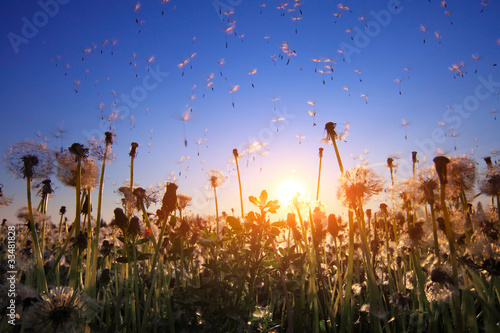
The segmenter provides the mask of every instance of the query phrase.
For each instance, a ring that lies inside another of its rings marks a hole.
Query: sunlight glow
[[[284,206],[290,204],[291,204],[292,199],[297,192],[301,195],[305,195],[306,193],[305,188],[300,182],[295,179],[288,179],[282,183],[279,187],[277,194],[278,198],[280,204]]]

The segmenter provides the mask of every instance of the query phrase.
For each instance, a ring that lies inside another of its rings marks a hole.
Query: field
[[[500,139],[496,112],[500,106],[500,36],[498,26],[499,1],[374,0],[370,1],[278,0],[106,0],[42,0],[29,2],[5,1],[0,5],[1,151],[3,162],[0,173],[0,332],[266,332],[270,333],[421,332],[500,332]]]
[[[326,212],[319,201],[305,206],[298,193],[291,199],[296,211],[283,220],[273,219],[280,202],[268,197],[267,191],[241,200],[248,200],[255,206],[241,218],[218,213],[216,192],[225,180],[220,170],[211,170],[206,174],[215,194],[215,218],[207,219],[182,214],[192,198],[178,193],[176,183],[167,183],[164,193],[150,193],[141,187],[121,186],[122,206],[114,209],[114,218],[109,225],[101,221],[102,188],[107,157],[113,146],[113,135],[107,131],[105,140],[91,151],[75,142],[65,154],[56,154],[34,143],[24,142],[14,147],[8,162],[27,182],[28,207],[20,214],[28,222],[14,226],[2,225],[3,247],[2,275],[8,276],[14,269],[16,300],[12,319],[21,331],[68,332],[72,331],[215,332],[401,332],[496,332],[499,328],[500,262],[498,240],[500,167],[488,157],[479,177],[475,161],[470,158],[437,156],[432,167],[414,174],[411,179],[401,180],[401,186],[388,186],[393,205],[381,204],[379,210],[364,209],[365,202],[384,190],[382,180],[367,166],[344,171],[337,145],[336,123],[327,123],[325,128],[338,158],[341,175],[337,197],[348,209],[348,220]],[[55,157],[58,162],[58,176],[76,189],[76,220],[69,228],[65,218],[66,207],[61,207],[59,225],[50,224],[44,214],[52,191],[50,181],[44,181],[39,190],[41,198],[36,211],[31,200],[31,180],[50,169]],[[492,199],[490,208],[469,204],[468,199],[475,184]],[[92,172],[98,162],[101,166],[96,219],[92,218],[90,199],[91,188],[97,181],[98,172]],[[2,327],[8,327],[9,303],[4,303]],[[3,303],[13,299],[6,284],[1,290]],[[131,180],[137,144],[133,142],[130,150]],[[148,212],[151,202],[162,204],[156,212]],[[318,192],[323,152],[321,148],[319,156]],[[386,161],[392,176],[393,158]],[[236,149],[232,152],[238,161],[239,154]],[[417,152],[412,155],[415,167]]]

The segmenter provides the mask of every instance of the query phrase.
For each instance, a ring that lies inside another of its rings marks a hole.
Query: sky
[[[500,146],[497,115],[500,87],[500,30],[498,26],[499,1],[344,1],[260,1],[241,0],[99,1],[56,0],[24,1],[4,0],[0,6],[0,49],[1,153],[6,156],[10,146],[26,138],[45,143],[54,150],[66,149],[74,142],[84,143],[110,129],[116,134],[113,150],[117,158],[106,168],[103,213],[108,222],[121,201],[116,189],[129,181],[130,142],[140,144],[134,166],[134,185],[146,188],[175,181],[179,192],[193,196],[189,210],[194,214],[215,214],[212,190],[207,186],[209,169],[220,169],[227,177],[217,193],[220,211],[240,215],[238,184],[232,151],[236,147],[242,156],[239,160],[245,212],[253,209],[247,197],[268,190],[270,199],[282,200],[277,219],[290,211],[283,193],[284,183],[299,183],[302,199],[315,199],[319,164],[318,149],[323,148],[320,197],[328,213],[342,211],[335,192],[340,173],[332,144],[323,143],[325,122],[336,122],[341,133],[348,122],[348,136],[338,146],[346,170],[365,163],[389,183],[388,156],[397,159],[396,181],[411,177],[411,151],[418,151],[419,170],[429,166],[437,154],[472,156],[482,169],[484,156],[498,157]],[[26,205],[25,182],[12,176],[4,162],[0,172],[3,195],[14,199],[9,206],[0,208],[0,217],[14,223],[17,210]],[[68,206],[68,220],[73,221],[74,189],[67,188],[52,175],[54,190],[47,214],[57,223],[59,207]]]

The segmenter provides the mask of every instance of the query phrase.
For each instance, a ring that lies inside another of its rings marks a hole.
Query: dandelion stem
[[[339,166],[342,175],[344,172],[344,170],[340,155],[338,149],[335,138],[334,140],[333,138],[332,140],[334,147],[335,151]]]
[[[42,254],[39,243],[35,225],[34,220],[31,196],[31,177],[27,175],[26,179],[27,187],[27,200],[29,217],[29,221],[33,242],[35,253],[37,268],[37,288],[38,292],[47,292],[47,286],[44,268]]]
[[[80,224],[81,202],[81,157],[77,156],[77,163],[76,186],[76,197],[75,204],[76,202],[75,213],[75,220],[73,226],[75,238],[80,234]],[[73,248],[73,251],[71,259],[71,265],[69,279],[69,286],[76,290],[79,286],[79,274],[78,270],[79,254],[79,247],[75,244]]]
[[[97,258],[99,239],[100,235],[101,221],[101,212],[103,191],[105,168],[108,146],[106,145],[104,149],[100,178],[98,194],[97,214],[96,219],[96,226],[95,237],[92,246],[91,256],[92,256],[90,276],[90,282],[88,286],[87,295],[95,300],[96,296],[96,286],[97,262]]]
[[[440,255],[439,246],[438,235],[437,230],[438,232],[435,214],[434,205],[435,204],[429,203],[431,212],[432,223],[433,227],[433,232],[434,242],[435,254],[438,259],[438,262],[440,262]]]
[[[323,152],[323,148],[319,148],[319,164],[318,181],[317,186],[316,201],[319,201],[319,192],[320,188],[321,170],[322,162]]]
[[[214,197],[216,212],[216,229],[217,239],[219,236],[219,224],[218,207],[216,191],[216,187],[215,186],[213,187],[214,191]]]
[[[348,332],[352,332],[352,307],[351,303],[352,285],[353,276],[354,256],[354,230],[353,213],[350,209],[348,213],[349,219],[349,240],[348,259],[348,263],[346,281],[346,293],[344,299],[342,310],[340,331],[341,333]]]
[[[244,218],[243,200],[242,195],[242,191],[240,175],[238,160],[238,151],[235,149],[233,149],[233,154],[235,158],[235,161],[237,170],[239,189],[240,198],[241,212],[241,217]]]
[[[445,195],[446,183],[441,181],[440,184],[440,196],[442,209],[444,217],[446,233],[449,242],[450,254],[450,259],[452,267],[454,287],[458,289],[459,287],[457,260],[457,257],[455,245],[455,241],[453,237],[453,233],[451,227],[448,210],[446,204]],[[456,328],[458,333],[463,332],[462,319],[460,304],[459,295],[454,296],[453,304],[454,308],[456,317]]]

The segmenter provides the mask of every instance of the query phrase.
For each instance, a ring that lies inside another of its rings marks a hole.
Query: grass
[[[378,176],[365,166],[344,171],[334,123],[327,126],[328,139],[332,142],[341,172],[338,197],[348,210],[347,222],[342,222],[340,214],[327,216],[320,205],[305,206],[297,195],[293,200],[294,209],[285,221],[273,218],[281,203],[268,197],[267,190],[248,198],[253,207],[244,217],[219,216],[216,202],[216,218],[212,220],[181,214],[190,198],[178,196],[176,184],[168,184],[162,197],[131,185],[124,189],[124,207],[101,207],[106,159],[113,143],[109,133],[101,148],[103,154],[98,192],[97,221],[81,207],[86,199],[90,204],[90,191],[82,188],[82,161],[90,158],[82,145],[73,145],[71,150],[76,157],[74,181],[76,217],[69,229],[64,224],[65,209],[61,209],[60,225],[56,226],[34,214],[31,202],[31,182],[37,173],[26,173],[28,209],[27,224],[16,225],[19,242],[16,246],[18,259],[16,309],[19,315],[14,326],[7,323],[6,286],[1,286],[0,331],[33,332],[50,327],[52,331],[121,332],[473,332],[500,332],[500,261],[498,207],[472,210],[468,204],[473,188],[467,188],[460,180],[469,172],[475,185],[477,171],[456,167],[465,163],[461,158],[436,157],[436,170],[418,170],[409,181],[412,196],[402,195],[401,203],[397,198],[403,188],[393,178],[390,189],[384,189]],[[385,190],[391,191],[392,211],[383,203],[378,211],[364,211],[366,202],[380,195]],[[491,189],[499,175],[496,164],[490,164],[480,180],[490,186],[488,194],[498,203],[498,193]],[[211,170],[208,179],[215,195],[223,180],[216,170]],[[114,210],[114,219],[107,224],[100,218],[104,210]],[[132,144],[130,170],[132,180],[136,146]],[[155,213],[148,211],[152,202],[158,202],[162,207]],[[2,245],[7,243],[7,226],[2,224]],[[322,149],[317,188],[320,184]],[[46,200],[37,208],[46,210]],[[240,185],[240,207],[244,211]],[[237,151],[232,152],[237,163]],[[1,252],[8,253],[5,244]]]

